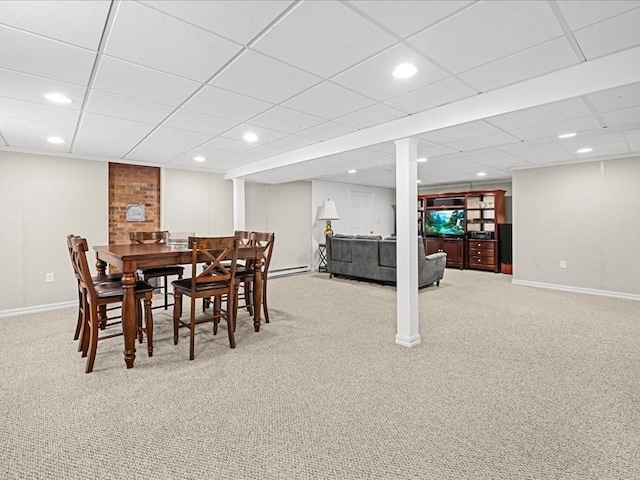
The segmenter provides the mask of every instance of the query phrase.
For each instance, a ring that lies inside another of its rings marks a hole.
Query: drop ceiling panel
[[[112,134],[123,135],[136,138],[140,140],[154,128],[154,124],[139,122],[91,113],[85,113],[82,119],[81,129],[90,129]]]
[[[624,12],[640,7],[640,2],[624,0],[620,1],[612,0],[603,1],[583,0],[558,0],[558,5],[571,30],[578,30],[618,15]]]
[[[575,37],[579,44],[581,49],[587,60],[596,58],[606,54],[614,52],[637,45],[640,41],[640,9],[639,7],[623,16],[617,16],[585,28],[575,32]]]
[[[272,104],[262,101],[210,86],[206,86],[200,91],[183,106],[184,109],[218,117],[242,122],[272,107]]]
[[[276,104],[284,101],[322,81],[321,78],[256,52],[246,51],[226,69],[209,84],[229,91],[264,100]]]
[[[612,126],[616,126],[628,124],[637,122],[640,117],[640,106],[636,107],[632,107],[614,111],[603,113],[602,115],[607,125]]]
[[[542,125],[551,122],[558,122],[564,120],[587,116],[593,114],[582,99],[577,98],[543,105],[489,118],[488,122],[505,130],[510,131],[533,126]]]
[[[381,124],[406,116],[405,113],[392,107],[382,104],[377,104],[336,119],[337,122],[359,129],[363,129],[375,125]]]
[[[578,63],[578,59],[569,42],[566,38],[562,37],[543,43],[460,74],[458,77],[480,91],[484,92],[554,71]]]
[[[79,155],[86,155],[106,159],[121,158],[137,144],[139,138],[116,134],[105,131],[100,131],[88,129],[81,129],[78,134],[73,149],[73,153]]]
[[[470,152],[463,152],[458,154],[459,157],[478,163],[478,164],[501,169],[527,166],[529,163],[506,152],[496,149],[490,148],[492,149],[483,149]]]
[[[195,168],[220,169],[221,160],[222,161],[229,158],[235,154],[231,152],[204,147],[197,147],[192,150],[173,159],[170,163],[171,166],[181,165]],[[196,162],[193,158],[198,156],[201,156],[205,158],[205,162]]]
[[[270,144],[277,147],[287,149],[287,150],[298,149],[318,142],[317,140],[300,136],[295,135],[291,135],[275,141]]]
[[[193,147],[203,144],[210,140],[212,136],[208,134],[186,130],[177,129],[165,126],[160,126],[147,137],[151,140],[154,140],[179,144],[186,145]]]
[[[2,68],[35,75],[73,84],[85,86],[89,79],[95,58],[95,52],[53,40],[0,25],[0,55]]]
[[[57,124],[70,127],[75,127],[79,116],[79,111],[55,106],[13,99],[5,97],[0,97],[0,111],[4,116],[11,117],[18,119],[44,122],[53,124]]]
[[[354,1],[350,3],[383,25],[402,37],[408,36],[436,23],[473,2],[467,1],[405,1],[389,0],[379,1]]]
[[[253,149],[285,137],[288,135],[285,133],[251,124],[242,124],[224,133],[223,137],[244,142]],[[254,143],[247,142],[243,139],[244,135],[249,132],[252,132],[258,136],[258,140]]]
[[[434,145],[432,146],[428,146],[424,147],[420,146],[418,148],[418,157],[423,157],[430,158],[436,156],[457,153],[458,151],[448,147],[441,145]]]
[[[565,161],[574,160],[575,157],[565,149],[555,143],[545,140],[528,143],[507,145],[499,148],[510,153],[517,157],[534,164],[541,163]]]
[[[289,1],[252,1],[248,2],[236,1],[197,1],[185,0],[173,1],[164,0],[160,1],[147,1],[143,3],[222,36],[236,41],[242,44],[246,44],[264,29],[293,3]]]
[[[448,74],[414,51],[403,45],[397,45],[382,53],[333,78],[334,82],[375,99],[379,101],[383,101],[445,78]],[[407,79],[395,79],[392,75],[394,68],[402,63],[412,63],[417,69],[416,75]]]
[[[460,73],[563,35],[562,30],[547,2],[524,2],[501,1],[497,2],[479,2],[442,22],[411,38],[410,43],[454,73]],[[464,33],[461,42],[461,31]]]
[[[451,142],[460,141],[495,134],[502,133],[499,129],[484,121],[475,121],[453,127],[446,128],[420,135],[419,138],[439,144],[443,144]]]
[[[325,82],[307,91],[284,103],[283,106],[329,120],[337,118],[377,103],[375,101],[357,93],[337,85],[327,82]]]
[[[500,132],[493,134],[448,143],[447,146],[456,150],[463,151],[467,151],[485,148],[488,147],[494,147],[507,144],[515,143],[521,140],[505,132]]]
[[[120,3],[105,50],[106,54],[143,65],[201,82],[207,80],[235,54],[242,48],[237,44],[162,13],[136,2],[125,1]]]
[[[145,140],[124,158],[128,160],[146,162],[152,163],[165,164],[174,158],[187,153],[194,147],[187,145],[175,143],[156,140]]]
[[[15,148],[24,148],[28,150],[40,150],[47,153],[55,152],[64,154],[68,152],[70,142],[73,137],[74,132],[74,128],[57,124],[28,120],[18,119],[10,117],[0,116],[0,130],[10,147]],[[53,144],[45,140],[51,136],[58,136],[67,142],[63,144]]]
[[[238,153],[246,152],[257,147],[243,140],[239,140],[234,138],[229,138],[220,136],[211,140],[202,146],[204,147],[219,150],[224,151],[235,154]]]
[[[164,126],[185,130],[208,134],[212,136],[218,135],[232,128],[236,125],[235,121],[216,117],[182,109],[178,109],[164,122]]]
[[[296,8],[255,45],[255,49],[327,79],[328,78],[397,42],[395,38],[369,22],[339,2],[303,2]]]
[[[551,122],[547,124],[535,125],[535,126],[512,130],[511,132],[514,136],[524,140],[532,140],[550,137],[556,137],[561,134],[584,132],[602,128],[602,124],[592,115],[574,118],[557,122]]]
[[[106,92],[102,92],[95,89],[91,90],[85,111],[103,115],[147,123],[157,123],[168,116],[174,109],[168,106],[122,96]]]
[[[636,83],[618,88],[599,92],[588,96],[589,100],[596,109],[600,112],[606,112],[640,105],[640,83]]]
[[[62,108],[80,110],[86,89],[84,87],[31,75],[3,69],[0,68],[0,84],[2,88],[0,92],[2,96],[44,104],[54,105],[43,97],[45,94],[55,92],[62,93],[74,100],[74,103],[65,105],[56,105]]]
[[[295,134],[307,129],[323,123],[325,120],[317,117],[283,107],[275,107],[251,119],[251,124],[258,126],[292,134]]]
[[[99,90],[150,102],[171,106],[179,106],[193,92],[201,85],[197,82],[110,57],[103,57],[93,87]]]
[[[475,95],[477,92],[453,77],[446,79],[399,96],[384,102],[387,104],[408,113],[413,114],[465,98]]]
[[[97,50],[111,2],[103,0],[81,1],[0,1],[0,22],[12,26],[47,37],[90,49]],[[73,24],[73,28],[68,27]]]

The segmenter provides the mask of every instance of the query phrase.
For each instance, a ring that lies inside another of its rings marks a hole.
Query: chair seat
[[[121,284],[113,282],[109,283],[104,283],[96,284],[95,288],[98,298],[108,298],[113,297],[122,296],[123,292]],[[148,283],[144,281],[137,281],[135,288],[135,295],[141,295],[149,292],[153,292],[154,288]]]
[[[93,275],[92,279],[94,283],[120,282],[122,277],[122,273],[118,273],[116,274],[110,274],[94,276]]]
[[[180,293],[191,292],[191,278],[187,278],[174,281],[172,283],[174,290]],[[201,283],[197,284],[196,288],[196,292],[203,292],[208,290],[212,290],[226,286],[226,282],[213,282],[211,283]]]
[[[158,277],[168,275],[166,276],[177,275],[182,275],[184,271],[184,267],[175,265],[169,266],[152,267],[140,269],[139,268],[139,272],[146,278]]]

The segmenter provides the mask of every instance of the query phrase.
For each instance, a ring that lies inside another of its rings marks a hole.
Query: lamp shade
[[[336,209],[335,202],[330,200],[326,200],[328,201],[324,201],[318,219],[323,220],[335,220],[340,219]]]

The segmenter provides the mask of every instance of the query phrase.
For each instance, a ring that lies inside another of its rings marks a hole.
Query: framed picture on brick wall
[[[126,222],[145,222],[145,204],[127,204],[126,211]]]

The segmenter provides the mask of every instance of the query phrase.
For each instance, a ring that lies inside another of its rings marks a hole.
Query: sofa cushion
[[[379,252],[379,265],[385,267],[396,267],[396,240],[382,240],[378,242]]]
[[[335,236],[331,241],[330,258],[332,261],[343,262],[352,262],[352,240],[346,238],[340,237],[336,238]]]

